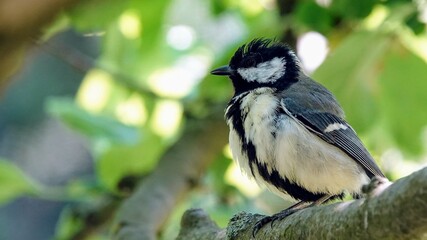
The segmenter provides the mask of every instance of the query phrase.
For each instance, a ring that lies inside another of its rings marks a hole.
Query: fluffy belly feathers
[[[275,171],[283,178],[298,185],[310,192],[336,195],[346,191],[353,193],[359,193],[362,185],[369,182],[369,178],[358,164],[341,150],[325,142],[282,112],[278,111],[279,105],[273,95],[265,92],[261,94],[255,92],[250,94],[241,101],[241,113],[245,118],[243,122],[244,136],[235,131],[232,120],[227,121],[230,127],[229,141],[233,157],[244,172],[249,176],[254,177],[257,182],[266,186],[271,190],[284,198],[288,190],[276,186],[261,176],[256,164],[261,164],[266,167],[269,173]],[[252,142],[256,155],[256,160],[248,158],[248,151],[243,147]]]

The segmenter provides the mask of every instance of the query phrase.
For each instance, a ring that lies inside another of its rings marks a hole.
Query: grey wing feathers
[[[292,99],[284,98],[281,102],[281,106],[287,115],[288,115],[325,141],[337,147],[343,151],[349,156],[360,164],[365,170],[369,177],[378,176],[384,177],[384,175],[376,164],[371,156],[357,136],[355,132],[347,122],[341,118],[329,112],[319,112],[303,109],[295,103]]]

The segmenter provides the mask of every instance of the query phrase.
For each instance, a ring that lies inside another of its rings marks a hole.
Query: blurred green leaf
[[[234,187],[229,185],[225,180],[225,176],[224,176],[227,169],[231,163],[231,160],[222,154],[222,155],[215,160],[211,165],[208,172],[208,176],[210,181],[210,185],[212,185],[216,193],[220,196],[226,196],[231,189],[235,190],[235,188]]]
[[[99,226],[102,226],[112,214],[116,207],[117,199],[115,199],[110,196],[105,195],[97,198],[92,198],[91,201],[82,202],[69,205],[63,209],[56,226],[55,237],[54,239],[58,240],[81,239],[95,240],[96,239],[110,239],[106,237],[107,233]]]
[[[104,191],[105,191],[95,179],[88,179],[76,178],[78,179],[73,179],[68,182],[66,186],[66,190],[67,196],[70,199],[77,200],[82,201],[80,200],[92,199],[96,196],[100,195]]]
[[[211,5],[212,13],[216,16],[217,16],[227,10],[227,3],[226,5],[225,0],[218,0],[214,1],[210,1]]]
[[[15,198],[25,194],[33,194],[37,191],[35,183],[30,180],[19,168],[9,161],[4,159],[0,158],[0,204],[4,204],[14,199]]]
[[[47,102],[46,106],[47,112],[54,116],[59,118],[73,129],[87,136],[92,140],[120,144],[134,144],[138,141],[139,137],[137,129],[132,127],[127,126],[119,122],[112,118],[105,116],[94,115],[82,109],[76,105],[72,99],[66,98],[50,98]]]
[[[119,16],[126,8],[128,4],[129,0],[123,0],[119,1],[113,0],[87,0],[83,1],[67,12],[73,26],[77,29],[81,31],[99,30],[103,29],[107,26]]]
[[[399,5],[403,3],[413,3],[413,1],[411,0],[388,0],[383,3],[391,6]]]
[[[331,5],[330,7],[332,11],[338,14],[344,18],[352,19],[350,18],[360,19],[368,16],[371,12],[375,5],[381,1],[375,0],[360,0],[356,2],[352,0],[333,0]]]
[[[345,39],[330,55],[314,74],[315,79],[325,84],[333,93],[336,96],[346,112],[347,118],[354,128],[358,131],[365,131],[373,124],[372,122],[378,119],[379,110],[378,106],[379,88],[377,81],[383,58],[391,42],[391,36],[383,33],[362,31],[354,33]]]
[[[311,29],[322,33],[326,33],[330,30],[332,23],[332,17],[328,11],[328,10],[318,5],[314,2],[308,1],[304,1],[299,4],[296,10],[295,15],[296,19],[305,26]]]
[[[380,84],[383,89],[382,94],[382,102],[381,106],[386,115],[384,117],[389,124],[390,131],[401,148],[412,153],[419,153],[421,149],[421,131],[423,127],[427,126],[427,111],[425,111],[427,100],[427,95],[425,91],[427,88],[427,63],[416,55],[399,45],[390,50],[385,59],[384,68],[383,72],[379,79]]]
[[[224,102],[228,100],[225,100],[231,98],[234,90],[232,88],[232,84],[230,80],[228,79],[218,79],[218,77],[209,75],[205,79],[205,80],[200,83],[199,94],[205,99],[209,99],[210,101],[217,102]],[[208,109],[203,109],[208,111],[210,110]],[[205,105],[201,103],[200,103],[198,104]]]
[[[414,12],[405,19],[405,24],[411,29],[414,34],[419,35],[426,31],[426,24],[420,21],[418,15],[419,15],[417,11]]]
[[[58,220],[55,231],[55,239],[57,240],[61,240],[72,239],[75,235],[78,232],[83,228],[85,227],[85,223],[83,219],[77,216],[74,212],[72,208],[72,207],[67,206],[69,207],[64,208],[61,213]]]
[[[150,171],[155,166],[160,155],[165,148],[165,146],[160,137],[147,130],[143,135],[145,135],[138,144],[131,146],[124,146],[116,145],[112,147],[107,151],[101,155],[96,163],[96,168],[99,180],[108,188],[113,191],[116,191],[120,180],[124,177],[130,175],[141,175]]]
[[[109,26],[103,39],[102,55],[99,60],[100,64],[114,71],[126,73],[125,76],[144,82],[154,69],[170,65],[172,61],[170,58],[173,53],[170,49],[166,48],[165,33],[166,29],[165,25],[165,14],[168,9],[170,1],[143,1],[129,0],[129,9],[140,25],[140,31],[139,35],[131,39],[123,35],[122,28],[118,22]]]
[[[138,79],[138,76],[135,75],[137,68],[140,67],[140,60],[142,55],[140,49],[139,38],[135,39],[128,39],[124,37],[119,28],[118,24],[112,24],[108,29],[103,39],[102,54],[101,58],[98,60],[101,66],[113,72],[123,73],[123,77],[131,79]]]

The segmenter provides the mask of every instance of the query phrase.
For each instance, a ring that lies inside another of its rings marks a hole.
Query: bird
[[[253,237],[265,225],[284,218],[302,209],[322,204],[334,199],[342,199],[345,194],[349,194],[356,198],[360,198],[362,194],[362,186],[369,183],[373,177],[386,178],[351,126],[345,119],[344,111],[333,94],[321,84],[315,81],[306,74],[299,59],[291,47],[284,43],[266,38],[257,38],[238,48],[227,65],[211,71],[212,75],[228,76],[234,88],[234,93],[225,110],[225,119],[229,129],[229,144],[233,158],[245,174],[274,193],[285,199],[290,197],[298,202],[278,213],[263,218],[256,223],[253,229]]]

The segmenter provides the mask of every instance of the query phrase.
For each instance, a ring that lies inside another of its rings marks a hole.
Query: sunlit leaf
[[[15,198],[25,194],[32,194],[36,193],[36,187],[35,183],[30,180],[19,168],[9,161],[0,158],[0,204],[4,204],[9,201],[13,200]]]

